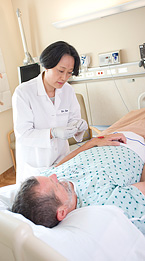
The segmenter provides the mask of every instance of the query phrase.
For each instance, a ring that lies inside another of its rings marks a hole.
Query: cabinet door
[[[137,77],[135,78],[126,78],[118,80],[116,82],[120,92],[121,93],[123,98],[129,109],[129,111],[138,109],[138,97],[139,97],[141,93],[145,92],[145,77]]]
[[[129,111],[133,110],[138,108],[138,96],[143,92],[145,92],[145,77],[138,77],[134,78],[128,78],[112,80],[107,80],[92,82],[88,82],[87,85],[88,95],[88,99],[90,106],[90,112],[92,120],[92,124],[95,125],[110,125],[121,118],[123,116]]]
[[[92,120],[92,124],[95,125],[110,125],[127,113],[127,109],[125,107],[113,81],[112,80],[108,81],[107,81],[87,83],[88,93],[88,97],[90,105],[90,109]]]

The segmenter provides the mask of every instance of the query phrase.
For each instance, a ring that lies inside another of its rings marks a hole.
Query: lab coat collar
[[[58,109],[61,102],[61,98],[60,97],[62,91],[62,87],[61,89],[56,89],[55,92],[55,108]]]
[[[37,85],[38,97],[40,94],[40,96],[44,95],[47,96],[47,94],[45,90],[42,78],[43,72],[39,74],[37,78]]]
[[[66,82],[62,87],[61,89],[56,89],[55,92],[55,108],[58,109],[62,99],[64,99],[64,94],[65,92],[64,91]]]
[[[45,90],[42,78],[43,72],[37,77],[37,86],[38,96],[47,96],[49,98]],[[61,89],[56,89],[55,92],[55,105],[56,109],[60,107],[59,106],[61,101],[61,94],[63,90],[63,86]]]

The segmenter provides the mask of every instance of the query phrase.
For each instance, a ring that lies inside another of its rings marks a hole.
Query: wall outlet
[[[99,65],[102,66],[106,66],[115,64],[119,64],[120,62],[120,50],[118,51],[111,51],[113,52],[99,54]]]
[[[86,77],[94,77],[94,73],[92,72],[87,72],[86,75]]]
[[[104,76],[104,71],[97,71],[96,74],[98,76]]]

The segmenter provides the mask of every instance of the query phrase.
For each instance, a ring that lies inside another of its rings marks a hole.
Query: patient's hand
[[[92,143],[92,147],[95,146],[119,146],[121,142],[122,143],[125,143],[126,145],[126,141],[127,141],[125,136],[121,133],[117,133],[115,134],[111,134],[104,136],[99,136],[95,138],[93,138],[90,142]]]
[[[74,157],[79,153],[85,150],[87,150],[93,147],[98,146],[119,146],[121,141],[121,143],[126,143],[126,137],[121,133],[115,133],[117,134],[112,134],[104,136],[99,136],[88,141],[80,147],[73,151],[65,157],[56,165],[56,167],[69,160]]]

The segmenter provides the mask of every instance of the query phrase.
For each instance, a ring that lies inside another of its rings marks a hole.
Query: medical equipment
[[[27,81],[39,75],[40,73],[40,66],[37,62],[36,64],[35,62],[31,55],[28,51],[27,45],[23,28],[20,16],[21,14],[20,10],[18,9],[17,8],[16,15],[17,13],[18,20],[21,36],[23,46],[25,55],[25,57],[23,61],[24,66],[22,66],[18,67],[18,70],[19,84],[23,82]]]
[[[85,68],[86,70],[90,64],[90,57],[91,56],[87,55],[82,54],[80,57],[81,65],[81,67]]]
[[[120,50],[116,51],[114,51],[105,53],[101,53],[97,56],[99,56],[99,66],[102,67],[100,66],[105,66],[109,64],[112,65],[119,64],[121,62],[120,55]]]
[[[139,63],[139,67],[142,67],[143,66],[145,70],[145,43],[141,44],[143,45],[139,45],[140,51],[140,53],[141,59]]]
[[[25,55],[25,59],[23,61],[24,65],[26,65],[34,63],[34,60],[28,51],[27,46],[27,45],[24,32],[21,20],[20,15],[21,14],[20,9],[17,9],[16,14],[17,14],[19,26],[22,40],[24,51]]]
[[[19,84],[23,82],[25,82],[35,77],[37,77],[40,73],[40,65],[38,63],[34,63],[32,64],[31,64],[23,66],[18,67],[18,72]]]

